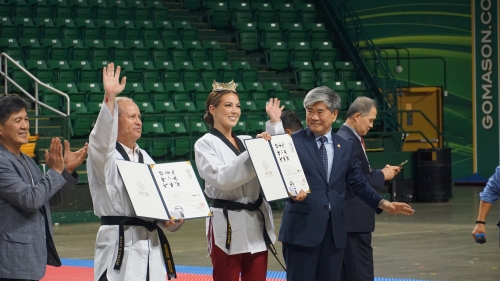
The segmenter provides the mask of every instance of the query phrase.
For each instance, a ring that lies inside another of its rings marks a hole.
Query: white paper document
[[[308,194],[310,190],[292,139],[288,134],[272,136],[271,141],[266,141],[262,139],[252,139],[244,140],[258,178],[267,201],[272,201],[296,196],[300,190],[304,190]]]
[[[210,210],[192,167],[189,161],[149,165],[127,161],[117,161],[117,165],[132,203],[137,216],[166,220],[190,219],[197,218],[206,217],[210,215]]]

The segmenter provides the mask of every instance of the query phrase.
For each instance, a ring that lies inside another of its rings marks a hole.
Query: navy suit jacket
[[[346,215],[348,232],[373,232],[375,228],[375,213],[372,208],[362,201],[359,197],[355,196],[351,190],[350,186],[346,183],[347,187],[346,192]],[[361,165],[361,169],[365,175],[368,181],[373,188],[378,189],[383,187],[385,183],[383,172],[380,170],[370,170],[369,162],[364,152],[360,141],[358,137],[351,129],[346,126],[341,126],[337,133],[337,135],[352,142],[353,146],[354,156]]]
[[[296,132],[292,136],[295,146],[311,192],[303,201],[298,202],[288,199],[285,206],[279,234],[279,240],[285,243],[301,246],[310,247],[316,246],[323,240],[328,222],[329,206],[331,207],[331,215],[334,243],[337,248],[342,248],[346,246],[347,234],[347,226],[345,214],[345,184],[348,183],[354,193],[376,211],[379,203],[383,199],[368,183],[364,174],[361,170],[359,162],[354,156],[352,143],[332,133],[334,152],[331,174],[328,182],[314,134],[307,128]]]

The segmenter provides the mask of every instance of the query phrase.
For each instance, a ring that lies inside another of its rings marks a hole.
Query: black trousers
[[[343,281],[374,281],[373,250],[371,246],[372,234],[371,232],[364,232],[360,233],[348,232],[347,247],[345,248],[343,265],[341,279]]]
[[[340,280],[341,271],[344,252],[344,248],[340,249],[336,248],[334,243],[331,219],[329,217],[327,224],[325,235],[323,240],[319,245],[312,247],[306,247],[283,243],[283,254],[287,267],[287,281],[308,281],[312,280],[321,281],[336,281]]]

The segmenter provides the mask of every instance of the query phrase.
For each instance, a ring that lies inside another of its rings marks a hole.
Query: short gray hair
[[[131,101],[135,103],[136,102],[132,99],[128,97],[116,97],[115,100],[118,107],[118,116],[119,118],[122,112],[119,106],[119,103],[126,101]]]
[[[377,108],[377,104],[376,103],[373,99],[363,96],[356,98],[356,100],[352,103],[347,112],[346,117],[347,118],[348,118],[352,117],[355,113],[359,112],[363,117],[369,114],[372,108]]]
[[[303,105],[306,110],[309,107],[318,102],[323,102],[328,107],[331,112],[338,111],[340,108],[341,103],[341,99],[338,94],[335,93],[335,91],[325,86],[320,86],[322,87],[317,87],[308,92],[308,93],[304,99]]]

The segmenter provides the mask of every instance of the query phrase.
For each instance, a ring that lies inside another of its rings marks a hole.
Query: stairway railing
[[[384,119],[383,126],[384,131],[398,131],[397,108],[397,100],[398,96],[401,92],[401,87],[399,82],[389,68],[388,64],[384,59],[381,53],[365,30],[358,16],[350,5],[348,0],[318,0],[317,2],[321,5],[328,19],[340,36],[339,38],[352,59],[354,64],[360,69],[364,79],[367,84],[372,90],[378,102],[381,110],[390,111],[394,111],[394,114],[387,114]]]
[[[22,66],[15,60],[6,53],[0,53],[0,75],[3,76],[5,83],[4,87],[5,89],[5,94],[8,94],[8,82],[15,86],[30,99],[35,102],[35,115],[38,117],[39,113],[39,105],[44,107],[54,112],[58,115],[65,117],[68,121],[70,119],[66,118],[70,116],[70,97],[65,93],[49,85],[42,82],[38,79],[31,73]],[[64,97],[66,101],[66,113],[63,112],[44,103],[39,100],[39,86],[42,86]],[[23,88],[14,80],[8,76],[8,61],[12,64],[18,69],[22,71],[35,82],[34,96],[27,90]],[[38,134],[38,118],[35,119],[35,133]],[[69,133],[65,132],[66,136]]]

